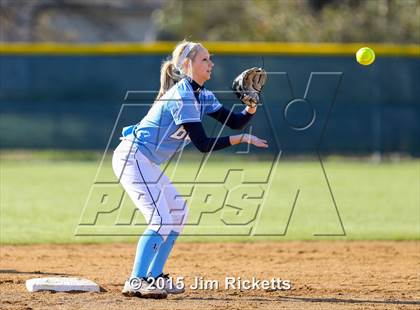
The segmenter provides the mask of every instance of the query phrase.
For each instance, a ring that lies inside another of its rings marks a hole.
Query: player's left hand
[[[247,106],[253,108],[257,106],[260,101],[260,97],[261,91],[265,84],[267,79],[267,75],[265,70],[261,68],[254,67],[244,71],[234,79],[232,86],[233,90],[239,99]]]
[[[248,113],[252,114],[256,113],[257,107],[257,105],[253,106],[255,107],[247,106],[246,105],[245,109]]]

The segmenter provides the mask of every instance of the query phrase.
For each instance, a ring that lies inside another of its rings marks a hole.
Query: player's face
[[[201,85],[212,77],[211,76],[212,69],[214,65],[210,58],[210,55],[207,50],[203,48],[204,49],[200,49],[197,53],[196,56],[192,62],[192,76],[194,80]]]

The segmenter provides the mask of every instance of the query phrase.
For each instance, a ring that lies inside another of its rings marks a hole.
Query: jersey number
[[[174,139],[181,140],[183,140],[187,135],[187,131],[185,130],[183,126],[180,126],[170,137]]]

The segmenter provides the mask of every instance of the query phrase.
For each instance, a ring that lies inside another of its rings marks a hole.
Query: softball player
[[[241,143],[253,144],[258,147],[268,147],[267,142],[253,135],[244,134],[213,138],[207,137],[201,122],[204,115],[208,115],[233,129],[241,129],[247,124],[256,112],[256,104],[250,104],[240,113],[232,113],[223,107],[212,92],[203,87],[204,83],[210,79],[214,65],[207,50],[199,43],[184,41],[177,45],[172,54],[172,59],[163,63],[160,78],[161,86],[157,98],[145,117],[137,124],[123,128],[122,141],[114,152],[112,164],[115,173],[126,192],[143,215],[148,223],[148,227],[139,240],[130,279],[125,284],[123,291],[125,295],[153,298],[165,298],[168,293],[181,293],[185,290],[170,286],[168,276],[163,273],[164,266],[176,240],[182,230],[187,219],[188,210],[186,204],[166,175],[160,170],[159,165],[170,159],[173,155],[191,142],[202,152],[210,152]],[[149,283],[150,277],[157,279],[162,278],[165,284],[163,290]],[[245,103],[250,96],[244,95],[241,99]],[[261,86],[265,83],[265,78],[259,81]]]

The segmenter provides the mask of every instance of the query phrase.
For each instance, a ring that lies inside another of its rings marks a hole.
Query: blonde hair
[[[183,40],[175,48],[172,53],[172,58],[163,62],[161,67],[160,80],[160,88],[156,100],[160,99],[168,90],[185,76],[191,76],[192,68],[192,62],[200,49],[203,48],[202,44]],[[185,67],[188,61],[188,69],[185,73]]]

